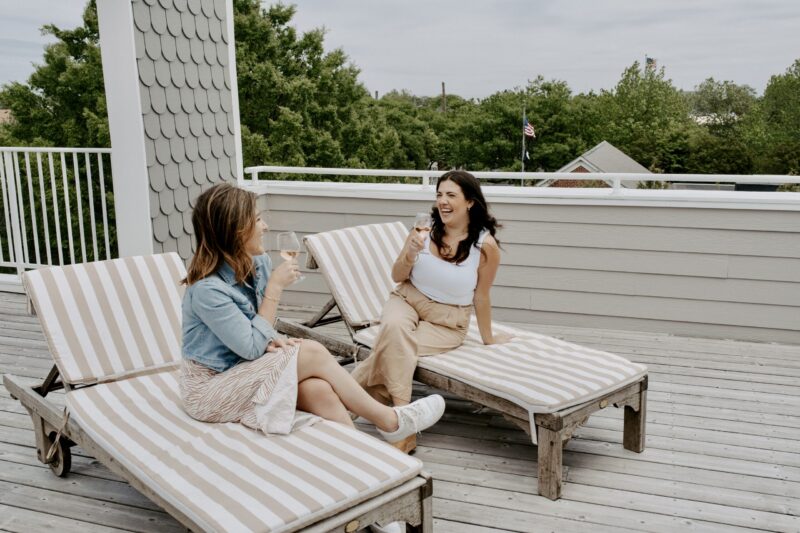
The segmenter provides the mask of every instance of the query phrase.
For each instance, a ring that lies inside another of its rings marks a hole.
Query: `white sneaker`
[[[388,443],[392,443],[400,441],[408,437],[413,434],[418,433],[428,428],[433,425],[440,419],[444,412],[445,408],[445,402],[442,396],[435,394],[418,400],[410,404],[403,406],[394,408],[398,418],[398,429],[393,432],[385,432],[379,429],[378,431]]]
[[[396,521],[396,522],[389,523],[383,526],[379,526],[377,523],[370,525],[370,529],[372,533],[405,533],[406,529],[405,522]]]

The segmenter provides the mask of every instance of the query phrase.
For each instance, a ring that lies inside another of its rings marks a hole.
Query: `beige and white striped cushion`
[[[179,282],[185,275],[184,264],[176,253],[170,253],[39,269],[23,274],[23,283],[39,317],[50,349],[63,379],[71,384],[88,383],[116,379],[131,373],[176,364],[181,358],[181,289]]]
[[[616,355],[567,342],[551,337],[494,323],[493,331],[513,334],[515,338],[507,344],[486,346],[482,342],[474,316],[463,346],[444,354],[419,358],[419,367],[453,378],[493,395],[509,400],[533,413],[549,413],[586,402],[640,379],[647,371],[646,367]],[[357,341],[371,347],[381,326],[374,326],[360,331],[354,336]]]
[[[400,222],[365,225],[305,236],[306,247],[321,270],[345,320],[352,326],[366,325],[378,321],[383,306],[395,284],[391,278],[392,266],[404,244],[408,229]]]
[[[368,435],[335,423],[323,421],[284,436],[266,437],[237,423],[207,424],[191,419],[181,407],[177,371],[157,373],[71,391],[66,396],[71,415],[94,441],[154,491],[206,531],[278,531],[298,529],[352,506],[416,476],[421,470],[421,462]]]

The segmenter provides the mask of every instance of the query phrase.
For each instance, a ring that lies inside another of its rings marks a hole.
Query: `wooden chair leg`
[[[37,455],[37,459],[42,463],[46,464],[46,455],[49,449],[48,428],[44,419],[35,412],[30,409],[27,409],[32,419],[36,445]]]
[[[562,438],[561,431],[554,431],[537,425],[538,445],[538,494],[555,501],[561,497],[562,475]]]
[[[625,449],[640,453],[644,450],[645,446],[646,430],[646,404],[647,390],[642,390],[639,394],[639,399],[635,407],[627,404],[624,408],[624,424],[623,445]]]
[[[406,533],[433,533],[433,515],[432,508],[433,494],[432,479],[428,476],[428,481],[425,486],[420,487],[421,509],[420,523],[416,526],[406,522]]]
[[[422,521],[420,525],[415,528],[412,528],[412,531],[422,533],[433,533],[432,495],[423,500],[422,505]]]

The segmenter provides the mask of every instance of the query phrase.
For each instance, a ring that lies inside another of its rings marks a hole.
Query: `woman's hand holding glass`
[[[430,232],[432,220],[429,214],[425,213],[417,213],[413,230],[410,232],[405,245],[405,258],[407,262],[416,262],[418,254],[428,252],[424,250],[426,238]]]
[[[281,257],[287,261],[280,266],[288,263],[294,265],[295,278],[288,284],[304,280],[306,277],[299,272],[298,260],[301,250],[300,242],[295,232],[278,233],[278,248],[280,251]]]
[[[415,219],[414,228],[414,232],[418,238],[414,240],[419,242],[419,248],[418,253],[428,253],[428,251],[424,249],[424,243],[431,231],[433,219],[429,213],[417,213]]]
[[[405,258],[405,262],[412,263],[416,262],[418,254],[420,253],[424,245],[424,240],[416,231],[412,231],[408,236],[404,250]]]
[[[299,268],[296,261],[284,261],[272,270],[267,287],[268,290],[271,284],[282,290],[292,284],[298,279],[299,273]]]

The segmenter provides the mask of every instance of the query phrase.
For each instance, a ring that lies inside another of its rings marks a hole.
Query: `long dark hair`
[[[246,249],[247,241],[253,233],[256,221],[256,194],[226,183],[221,183],[210,188],[198,196],[192,216],[192,222],[197,243],[196,251],[189,265],[187,276],[182,282],[190,285],[214,273],[226,262],[233,268],[237,282],[242,283],[252,272],[254,261]]]
[[[443,174],[437,181],[437,192],[442,182],[451,181],[459,186],[466,200],[474,202],[468,211],[469,218],[467,238],[463,239],[459,244],[455,254],[446,256],[440,252],[448,246],[444,244],[445,229],[436,204],[432,209],[433,224],[430,237],[439,250],[442,258],[451,263],[461,263],[469,256],[471,247],[476,245],[481,232],[486,228],[499,245],[496,235],[496,230],[502,227],[490,213],[488,205],[481,190],[479,181],[470,173],[462,170],[454,170]]]

